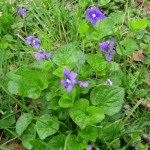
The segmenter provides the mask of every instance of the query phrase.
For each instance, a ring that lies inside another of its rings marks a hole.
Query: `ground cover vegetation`
[[[150,2],[147,0],[16,0],[1,0],[0,3],[0,149],[5,150],[83,150],[128,150],[132,149],[141,150],[148,150],[150,146],[150,42]]]

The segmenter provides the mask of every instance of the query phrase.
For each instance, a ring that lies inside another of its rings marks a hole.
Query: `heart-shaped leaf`
[[[59,127],[58,119],[55,117],[51,117],[47,114],[44,114],[44,115],[40,117],[38,121],[36,123],[36,129],[38,133],[40,138],[43,139],[45,139],[47,136],[52,135],[56,133],[58,131]]]
[[[78,133],[82,138],[90,140],[94,142],[95,142],[98,136],[98,128],[96,127],[91,126],[87,126],[86,128],[82,130],[80,129],[79,128]]]
[[[69,114],[73,121],[82,129],[86,128],[85,127],[89,125],[96,124],[102,121],[105,117],[101,109],[98,108],[94,106],[89,106],[89,101],[86,99],[79,99],[81,100],[77,100],[74,104],[72,108],[70,109]]]
[[[97,105],[105,114],[110,115],[110,116],[115,114],[120,111],[121,108],[123,103],[124,95],[125,94],[124,89],[119,87],[107,85],[102,85],[97,87],[92,90],[90,98],[93,105]]]
[[[75,134],[74,136],[73,134],[69,136],[67,143],[67,150],[83,150],[86,146],[88,144],[88,140],[80,138],[80,142],[79,139],[77,142],[77,138]]]

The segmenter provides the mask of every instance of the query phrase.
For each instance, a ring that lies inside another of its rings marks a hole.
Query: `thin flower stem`
[[[67,146],[67,142],[72,132],[72,130],[67,136],[65,141],[64,150],[66,150]]]
[[[85,50],[84,45],[84,38],[83,41],[83,54]]]

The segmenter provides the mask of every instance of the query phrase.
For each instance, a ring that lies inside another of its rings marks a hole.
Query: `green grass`
[[[35,0],[31,1],[27,4],[22,0],[10,4],[8,0],[4,0],[0,2],[0,9],[3,13],[4,18],[0,19],[0,115],[1,122],[13,116],[17,116],[17,118],[12,118],[12,124],[9,126],[0,125],[0,128],[2,132],[0,135],[1,139],[6,138],[5,142],[0,142],[0,148],[4,149],[10,146],[10,144],[5,144],[10,140],[15,138],[22,139],[23,135],[17,135],[15,127],[18,117],[17,114],[20,116],[26,112],[32,115],[34,124],[39,118],[41,116],[45,114],[58,114],[53,110],[47,109],[47,107],[50,103],[46,98],[51,95],[46,94],[52,91],[57,91],[57,83],[51,86],[51,79],[53,76],[52,70],[56,69],[57,65],[53,64],[53,68],[48,72],[41,71],[47,78],[50,84],[47,89],[44,89],[41,93],[41,102],[40,106],[31,98],[24,97],[24,95],[20,96],[13,94],[9,91],[9,83],[10,79],[8,73],[16,70],[22,66],[27,66],[36,61],[34,54],[40,50],[36,50],[31,46],[26,44],[26,38],[29,36],[40,39],[40,49],[49,52],[53,55],[56,51],[64,45],[71,43],[75,46],[76,51],[82,51],[85,55],[91,53],[105,59],[105,54],[100,49],[98,44],[110,39],[114,41],[116,46],[115,48],[116,52],[113,56],[112,64],[116,66],[112,69],[109,62],[107,63],[106,76],[101,76],[95,71],[89,71],[89,77],[100,84],[103,84],[102,80],[106,79],[112,76],[116,76],[121,82],[119,86],[125,89],[125,95],[123,105],[120,111],[116,114],[112,116],[107,116],[105,121],[98,124],[96,128],[104,126],[104,128],[100,130],[103,135],[99,135],[99,141],[94,142],[90,141],[87,146],[94,145],[96,150],[103,149],[127,149],[131,148],[131,142],[135,140],[136,146],[135,150],[148,150],[150,143],[148,143],[142,139],[142,133],[150,137],[150,110],[140,105],[141,101],[146,101],[150,106],[150,80],[148,80],[150,77],[150,29],[145,25],[138,29],[138,32],[134,31],[134,27],[131,25],[131,21],[135,22],[143,19],[148,20],[150,19],[150,15],[145,16],[140,8],[135,7],[134,0],[111,0],[107,3],[106,1],[88,0],[51,0]],[[112,13],[123,12],[123,19],[113,28],[111,36],[110,34],[100,39],[89,39],[85,36],[81,36],[80,28],[81,22],[90,25],[90,21],[87,20],[85,11],[96,5],[108,18]],[[142,61],[135,61],[132,52],[131,57],[131,61],[127,60],[127,57],[123,50],[126,45],[122,46],[122,41],[127,39],[131,39],[138,45],[139,49],[143,50],[143,56]],[[59,132],[63,133],[68,130],[66,127],[71,130],[67,136],[64,144],[67,148],[67,142],[71,134],[77,134],[76,124],[72,122],[68,115],[67,120],[58,122],[62,125]],[[19,16],[17,12],[20,7],[25,7],[27,10],[26,17]],[[48,142],[52,137],[51,137],[39,142],[49,149]],[[81,93],[80,97],[90,98],[90,93],[86,94],[86,96]],[[17,102],[18,110],[13,112],[13,107]],[[127,110],[122,109],[125,105],[129,105],[131,109]],[[63,108],[62,112],[67,113],[67,108]],[[144,1],[139,3],[139,5],[144,7]],[[77,140],[81,142],[81,137],[77,136]],[[120,64],[120,71],[115,71]],[[77,70],[74,63],[72,69]],[[135,98],[140,101],[136,103],[134,100]],[[117,46],[121,53],[118,53]],[[14,70],[9,70],[11,66]],[[30,112],[31,108],[34,113]],[[121,77],[118,75],[122,73]],[[53,58],[50,60],[53,62]],[[86,60],[85,64],[88,64]],[[122,143],[118,146],[120,142]]]

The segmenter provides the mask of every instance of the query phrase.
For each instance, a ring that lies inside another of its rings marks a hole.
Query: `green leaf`
[[[8,115],[4,114],[6,115],[2,115],[2,119],[0,120],[0,126],[6,127],[10,127],[12,125],[16,122],[15,115],[13,115],[9,117],[8,117],[5,119],[3,119],[5,116],[9,115],[9,113],[6,114]]]
[[[98,21],[95,26],[94,26],[97,31],[99,35],[99,39],[100,39],[106,36],[113,34],[113,32],[112,32],[115,25],[121,21],[122,21],[123,17],[123,13],[121,12],[117,12],[119,13],[113,13],[109,16],[111,17],[108,17],[102,20],[98,20]]]
[[[30,67],[36,69],[42,70],[48,72],[53,65],[52,62],[45,60],[40,60],[38,61],[33,62],[35,63],[30,64]]]
[[[53,59],[54,63],[58,65],[59,66],[66,66],[71,64],[75,62],[77,62],[78,58],[77,52],[73,44],[71,43],[66,45],[65,45],[61,47],[58,51],[56,51],[53,57]]]
[[[79,27],[79,32],[82,37],[86,36],[86,34],[88,30],[89,26],[86,24],[82,22],[80,22]]]
[[[11,94],[16,94],[18,92],[19,84],[17,82],[13,81],[9,81],[8,84],[8,89]]]
[[[70,150],[81,150],[85,149],[86,145],[87,147],[88,141],[89,140],[82,139],[79,141],[75,140],[77,139],[76,136],[77,135],[73,135],[73,134],[69,136],[67,143],[67,149]]]
[[[120,44],[122,45],[126,48],[124,50],[123,46],[122,48],[124,55],[128,55],[133,53],[134,51],[139,49],[139,47],[134,40],[130,39],[126,39]],[[121,55],[123,55],[121,50],[119,46],[116,47],[117,52]]]
[[[115,134],[118,134],[118,132],[116,133],[115,133],[117,129],[119,132],[122,131],[123,129],[122,125],[120,125],[120,121],[117,121],[114,123],[115,122],[111,123],[107,120],[105,119],[104,121],[99,124],[105,128],[106,127],[108,128],[105,129],[101,128],[99,129],[100,131],[98,135],[98,137],[100,140],[101,141],[104,143],[106,141],[112,142],[112,141],[114,138]]]
[[[50,135],[52,135],[56,133],[58,131],[59,127],[58,119],[55,117],[51,117],[47,114],[43,114],[45,115],[42,115],[36,123],[36,129],[40,138],[40,139],[44,139]]]
[[[110,78],[109,78],[113,83],[114,86],[120,86],[122,83],[121,79],[117,76],[110,76]]]
[[[95,142],[98,136],[98,128],[96,127],[91,126],[87,126],[86,128],[82,130],[80,129],[78,130],[78,134],[83,138],[88,140],[92,140],[90,141]]]
[[[7,74],[8,77],[15,81],[19,84],[18,93],[20,95],[24,95],[22,96],[27,97],[35,99],[39,98],[41,91],[42,90],[48,87],[47,79],[46,78],[44,74],[40,72],[34,70],[30,70],[26,68],[24,68],[22,67],[15,71]],[[12,93],[12,90],[11,91]]]
[[[28,128],[23,134],[23,138],[22,143],[24,147],[28,149],[32,149],[33,146],[30,144],[30,141],[34,140],[36,136],[36,133],[35,124],[30,124]]]
[[[27,113],[25,113],[22,115],[21,116],[17,121],[16,126],[16,131],[19,136],[20,136],[27,127],[31,122],[32,121],[32,117],[31,114]]]
[[[109,0],[101,0],[100,2],[101,6],[103,6],[109,3],[111,1]]]
[[[110,115],[110,116],[115,114],[115,113],[119,112],[121,108],[123,103],[124,95],[125,93],[123,88],[107,85],[102,85],[97,87],[92,90],[90,98],[93,105],[97,105],[99,108],[103,110],[104,114]]]
[[[102,71],[102,69],[103,71],[106,66],[106,62],[107,63],[104,59],[96,55],[92,54],[88,54],[87,53],[86,58],[88,62],[95,71],[97,73]]]
[[[65,95],[59,100],[59,103],[60,107],[66,108],[74,106],[73,105],[74,100],[73,102],[72,100],[69,96]]]
[[[134,31],[140,29],[141,28],[150,22],[150,20],[147,20],[143,19],[135,22],[130,21],[130,25],[131,27],[129,28],[132,28],[130,29]]]
[[[90,74],[91,68],[91,66],[87,65],[83,65],[85,66],[82,66],[79,73],[80,73],[80,76],[84,78],[87,77],[88,74]]]
[[[52,138],[49,142],[48,145],[50,145],[51,149],[54,150],[64,150],[64,145],[66,137],[64,134],[59,134],[61,135],[57,135]]]
[[[81,51],[79,51],[77,52],[78,56],[78,61],[76,65],[77,65],[78,69],[79,71],[83,65],[84,67],[85,61],[85,56],[83,52]]]
[[[101,109],[98,108],[94,106],[89,106],[89,101],[86,99],[79,99],[81,100],[77,100],[74,104],[72,108],[70,109],[69,114],[73,121],[82,129],[86,128],[85,127],[89,125],[96,124],[102,121],[105,117]]]
[[[137,30],[133,32],[134,37],[137,39],[142,39],[144,37],[145,31],[141,30]]]
[[[91,25],[88,29],[86,36],[86,38],[94,40],[99,40],[99,35],[96,29],[92,26]]]
[[[73,88],[71,92],[70,93],[66,93],[59,99],[59,103],[60,107],[66,108],[71,107],[73,106],[74,100],[76,96],[77,92],[76,94],[76,88]]]
[[[55,110],[59,108],[60,108],[59,103],[59,101],[60,97],[58,96],[56,96],[52,98],[51,101],[51,102],[48,108],[51,109]]]
[[[38,138],[29,142],[32,144],[34,150],[48,150],[44,144],[42,144],[42,141],[44,140],[42,140]]]
[[[84,8],[85,8],[90,0],[79,0],[79,5]]]
[[[53,71],[53,74],[59,77],[64,78],[63,72],[63,68],[57,68],[57,69]]]

